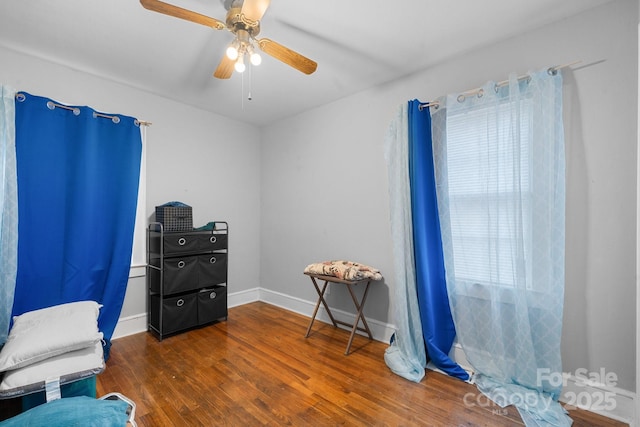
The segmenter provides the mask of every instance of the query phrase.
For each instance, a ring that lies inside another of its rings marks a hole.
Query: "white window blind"
[[[531,241],[530,230],[531,189],[530,184],[530,120],[531,106],[529,100],[519,101],[519,108],[514,108],[513,102],[505,101],[498,108],[477,106],[446,116],[448,193],[450,198],[450,217],[456,279],[467,283],[510,287],[515,285],[517,276],[531,270],[519,267],[529,262]],[[520,114],[519,125],[513,126],[513,114]]]

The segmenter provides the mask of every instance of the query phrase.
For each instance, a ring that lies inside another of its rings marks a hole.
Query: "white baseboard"
[[[138,333],[143,332],[147,330],[147,313],[140,313],[142,314],[132,315],[133,316],[122,317],[119,319],[112,336],[112,340],[120,338]]]
[[[266,289],[260,289],[260,301],[289,310],[310,318],[312,316],[316,301],[309,301]],[[373,338],[377,341],[388,343],[395,330],[393,326],[373,319],[366,319],[368,325],[371,331]],[[335,319],[346,323],[353,324],[355,320],[355,314],[332,308],[331,311]],[[332,323],[322,304],[316,316],[317,320],[327,323]],[[347,326],[339,325],[340,328],[351,330]]]
[[[612,386],[590,382],[585,383],[584,379],[578,378],[572,374],[566,379],[566,383],[561,392],[560,401],[571,406],[586,410],[619,421],[627,423],[632,427],[634,426],[635,408],[637,397],[635,393]]]
[[[586,384],[571,374],[567,379],[560,398],[561,401],[619,421],[627,423],[632,427],[640,427],[634,426],[635,408],[637,397],[635,393],[609,386],[590,383]],[[261,288],[254,288],[249,290],[228,294],[228,307],[234,307],[257,301],[261,301],[308,317],[312,315],[316,302],[305,300],[281,293]],[[145,312],[137,315],[120,318],[114,332],[112,339],[147,331],[147,316]],[[388,343],[395,330],[393,325],[381,322],[374,319],[366,319],[375,340]],[[473,371],[460,344],[455,342],[449,356],[471,374]],[[337,320],[352,324],[355,319],[355,314],[336,309],[332,309],[332,313]],[[325,309],[321,306],[315,319],[331,324]],[[349,329],[343,326],[339,327]]]
[[[228,302],[227,300],[228,307],[234,307],[246,304],[253,302],[260,301],[259,297],[260,295],[260,288],[255,288],[247,290],[238,292],[228,294]]]

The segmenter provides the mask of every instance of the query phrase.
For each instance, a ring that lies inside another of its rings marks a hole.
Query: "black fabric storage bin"
[[[198,249],[200,250],[207,251],[222,250],[227,248],[228,235],[220,233],[209,233],[211,232],[198,235]]]
[[[198,260],[199,272],[198,281],[201,286],[217,285],[222,283],[226,283],[227,277],[227,253],[211,253],[204,255],[199,255]]]
[[[198,269],[198,259],[195,255],[177,258],[166,258],[163,263],[164,281],[164,287],[163,291],[164,295],[174,294],[196,289],[199,287],[197,271]],[[151,290],[154,292],[160,292],[159,286],[160,282],[159,276],[161,272],[155,269],[150,269],[150,276]]]
[[[212,322],[219,319],[227,317],[227,290],[226,286],[217,286],[210,288],[201,290],[198,294],[198,323],[201,324]]]
[[[162,317],[163,323],[162,334],[168,334],[193,327],[198,324],[198,320],[197,305],[198,301],[196,292],[182,296],[162,299]],[[150,304],[151,324],[156,328],[160,329],[160,297],[152,294]]]
[[[165,256],[193,252],[198,252],[198,236],[191,233],[187,234],[177,233],[169,233],[164,235],[164,252]]]
[[[189,206],[156,206],[156,221],[161,223],[163,225],[164,231],[168,232],[175,231],[193,231],[193,223],[192,208]]]

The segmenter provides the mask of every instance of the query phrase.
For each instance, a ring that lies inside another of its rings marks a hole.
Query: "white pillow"
[[[6,372],[0,384],[0,396],[20,395],[44,389],[46,380],[50,378],[60,378],[60,385],[65,384],[80,378],[84,378],[98,374],[104,370],[103,348],[101,343],[97,342],[90,347],[65,353],[30,365],[22,368]]]
[[[64,353],[92,346],[103,339],[103,335],[98,329],[97,320],[101,305],[93,301],[83,301],[59,305],[29,312],[14,317],[14,322],[6,342],[0,353],[0,372],[17,369]]]

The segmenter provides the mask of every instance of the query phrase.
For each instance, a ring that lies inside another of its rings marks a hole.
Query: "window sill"
[[[142,264],[144,265],[133,265],[130,267],[129,278],[140,277],[144,277],[146,274],[146,265]]]
[[[538,290],[531,290],[519,289],[505,286],[485,285],[478,283],[469,283],[457,287],[457,294],[460,296],[491,301],[498,301],[507,304],[515,304],[516,296],[517,291],[526,293],[526,297],[531,307],[542,308],[548,303],[545,303],[547,296],[545,292]]]

